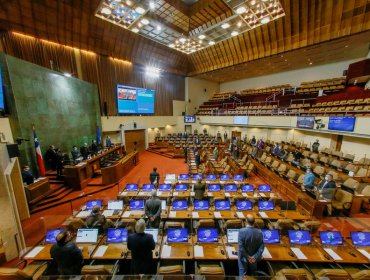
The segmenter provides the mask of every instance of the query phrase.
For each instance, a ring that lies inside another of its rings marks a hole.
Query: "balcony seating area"
[[[252,95],[259,94],[257,95],[266,94],[272,94],[281,92],[285,90],[292,90],[293,88],[291,85],[287,84],[283,85],[280,85],[262,88],[251,89],[247,89],[240,91],[240,95]]]
[[[325,93],[337,92],[344,89],[345,87],[345,77],[338,77],[340,78],[335,78],[320,80],[308,82],[302,82],[296,92],[299,94],[306,94],[310,93],[319,92],[321,89]]]

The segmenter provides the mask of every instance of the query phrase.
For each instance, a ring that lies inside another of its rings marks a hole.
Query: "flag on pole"
[[[103,143],[102,142],[101,135],[101,131],[99,125],[97,125],[97,144]]]
[[[38,175],[42,176],[45,176],[45,169],[44,162],[42,156],[40,145],[38,141],[37,134],[35,129],[33,126],[34,142],[35,148],[37,161],[38,163],[39,170],[40,174]]]

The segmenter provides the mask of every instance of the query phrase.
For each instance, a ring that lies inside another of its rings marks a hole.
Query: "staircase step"
[[[48,197],[40,201],[40,202],[30,208],[32,208],[37,207],[45,205],[58,201],[62,200],[65,197],[74,191],[73,189],[67,188],[66,189],[62,191],[59,195],[51,197]]]

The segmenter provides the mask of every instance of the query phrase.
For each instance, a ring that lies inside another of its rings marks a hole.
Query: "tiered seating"
[[[254,104],[243,106],[239,106],[232,110],[227,110],[227,115],[257,115],[255,114],[262,115],[269,115],[273,114],[273,110],[278,108],[278,107],[277,103],[273,104],[275,102],[266,102],[265,104],[261,105],[252,105]]]
[[[291,85],[287,84],[283,85],[280,85],[262,88],[248,89],[247,89],[240,91],[240,95],[245,95],[262,94],[269,94],[278,93],[286,89],[287,89],[291,90],[293,87]]]
[[[229,92],[222,92],[216,93],[211,97],[210,101],[221,101],[225,99],[230,97],[231,96],[236,94],[236,91],[231,91]]]
[[[197,113],[197,115],[212,115],[214,111],[215,112],[218,111],[219,107],[202,107],[201,109],[200,107]]]
[[[320,90],[322,90],[326,93],[339,91],[345,88],[345,77],[338,77],[340,78],[335,78],[320,80],[308,82],[302,82],[300,86],[297,90],[298,95],[299,94],[305,94],[317,92]]]
[[[361,98],[357,99],[343,100],[317,102],[316,104],[312,105],[312,107],[303,111],[305,114],[314,115],[343,115],[346,113],[354,114],[367,115],[370,111],[370,98]]]

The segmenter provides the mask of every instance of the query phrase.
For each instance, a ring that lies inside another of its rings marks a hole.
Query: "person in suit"
[[[101,211],[100,206],[96,205],[97,206],[94,206],[92,210],[92,214],[86,219],[86,224],[88,228],[98,228],[99,232],[99,233],[103,233],[105,228],[106,228],[106,224],[107,222],[105,216],[101,214]]]
[[[205,185],[201,183],[203,182],[202,181],[200,178],[197,183],[194,186],[194,199],[197,200],[202,200],[204,196],[205,189]]]
[[[69,231],[62,231],[57,235],[56,239],[56,243],[51,247],[50,252],[51,257],[57,265],[58,273],[61,275],[81,275],[81,270],[83,263],[83,256],[81,251],[75,243],[71,241],[72,237]]]
[[[95,155],[97,154],[98,150],[98,146],[96,140],[92,140],[91,148],[91,152]]]
[[[224,133],[224,142],[226,142],[228,135],[226,131]]]
[[[56,170],[56,158],[57,156],[55,147],[52,144],[46,152],[45,155],[45,159],[47,164],[50,169],[55,170]]]
[[[33,174],[28,165],[25,166],[24,165],[21,172],[23,183],[27,183],[25,184],[29,185],[34,183],[34,179],[35,179]]]
[[[272,155],[277,156],[280,151],[278,144],[275,143],[272,150]]]
[[[74,145],[71,152],[72,158],[75,162],[80,156],[81,158],[81,155],[76,145]]]
[[[84,160],[86,160],[87,159],[89,155],[89,151],[87,143],[83,143],[85,144],[80,148],[80,152]]]
[[[63,171],[64,157],[64,153],[58,148],[56,151],[56,164],[57,178],[61,178]]]
[[[131,267],[131,274],[151,274],[152,272],[153,263],[152,252],[155,248],[155,243],[152,235],[145,233],[145,222],[142,218],[136,222],[135,227],[136,233],[129,235],[127,241],[127,247],[131,252],[132,256]]]
[[[254,275],[257,269],[257,262],[262,259],[262,254],[264,250],[263,236],[262,232],[254,227],[255,220],[252,214],[248,214],[246,218],[247,224],[245,228],[240,229],[238,236],[238,258],[239,276],[250,275]]]
[[[333,176],[330,174],[326,174],[325,178],[319,184],[317,188],[318,194],[324,198],[330,200],[331,200],[334,194],[334,192],[336,188],[336,184],[334,180],[333,181]]]
[[[110,148],[112,145],[112,144],[111,140],[109,136],[107,136],[106,139],[106,147]]]
[[[197,150],[195,153],[195,162],[198,169],[199,166],[201,161],[199,152]]]
[[[256,140],[255,136],[253,136],[250,142],[251,145],[254,146],[255,146],[257,141]]]
[[[158,184],[159,182],[160,176],[158,172],[157,173],[157,169],[158,168],[154,167],[152,172],[150,174],[149,179],[152,185],[153,184]]]
[[[160,223],[161,216],[161,200],[157,197],[157,193],[154,189],[151,193],[151,197],[146,201],[145,206],[145,215],[146,215],[148,219],[147,224],[148,226],[154,228],[158,228]]]
[[[184,153],[185,163],[187,163],[188,151],[188,147],[186,143],[183,148]]]
[[[312,145],[312,152],[319,153],[319,148],[320,144],[318,138]]]
[[[213,151],[213,157],[215,161],[217,161],[219,156],[218,148],[216,146]]]

